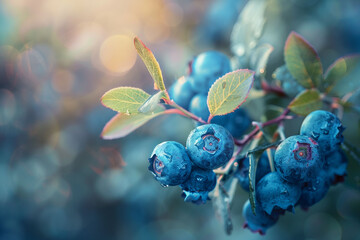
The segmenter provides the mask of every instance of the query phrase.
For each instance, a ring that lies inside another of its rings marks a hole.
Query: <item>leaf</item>
[[[264,150],[259,148],[258,147],[258,146],[261,142],[262,138],[262,134],[258,134],[253,140],[250,145],[250,149],[252,149],[247,152],[247,154],[249,161],[249,199],[253,213],[255,216],[256,214],[255,210],[256,206],[256,177],[257,165],[260,158]]]
[[[160,104],[161,99],[166,98],[166,94],[162,91],[160,91],[154,95],[150,96],[139,108],[138,111],[142,113],[145,113],[153,111],[157,108],[159,107],[159,102]]]
[[[263,44],[254,49],[254,50],[250,56],[250,68],[254,70],[255,72],[256,77],[265,73],[266,67],[268,60],[269,57],[273,50],[274,49],[272,45],[268,44]]]
[[[162,91],[166,89],[164,83],[162,73],[160,66],[155,57],[149,48],[147,48],[143,42],[137,37],[135,37],[134,40],[134,45],[139,55],[143,61],[154,81],[154,88],[157,90],[162,90]]]
[[[354,56],[350,56],[342,57],[336,60],[327,70],[325,74],[325,79],[324,84],[325,92],[328,93],[331,91],[338,81],[342,80],[344,77],[354,70],[357,65],[359,64],[360,60],[360,55],[352,55]]]
[[[309,90],[305,90],[298,95],[296,97],[289,105],[289,109],[295,113],[299,115],[301,115],[305,116],[312,112],[316,110],[321,109],[322,105],[321,97],[319,91],[315,89],[311,89]]]
[[[248,54],[252,48],[256,47],[258,39],[261,37],[263,30],[264,25],[266,21],[265,16],[266,4],[266,0],[250,0],[245,6],[240,14],[238,19],[233,28],[230,39],[232,52],[237,56],[242,56]]]
[[[248,156],[249,158],[249,199],[254,215],[256,215],[255,211],[256,201],[256,177],[257,165],[260,158],[264,150],[260,150],[260,151],[250,153]]]
[[[151,96],[141,89],[137,88],[129,87],[120,87],[116,88],[110,90],[103,95],[101,99],[102,104],[111,109],[118,112],[123,113],[134,113],[138,112],[138,108]]]
[[[360,165],[360,152],[359,148],[350,143],[351,142],[345,141],[343,145],[342,144],[342,149],[344,150],[348,157],[355,161]]]
[[[218,79],[212,86],[209,91],[207,101],[208,106],[211,116],[224,115],[233,111],[239,107],[246,99],[252,86],[254,79],[254,72],[249,70],[236,70],[238,71],[231,72]]]
[[[166,113],[161,107],[151,114],[147,114],[141,113],[130,114],[120,113],[114,116],[105,126],[101,134],[103,139],[112,139],[121,138],[126,136],[150,120],[158,116]]]
[[[248,154],[252,154],[256,152],[261,152],[266,150],[272,147],[276,147],[282,142],[281,140],[279,141],[267,144],[262,145],[257,147],[253,149],[248,151]]]
[[[288,37],[285,46],[284,54],[285,56],[285,62],[289,71],[296,80],[304,87],[308,89],[313,88],[319,86],[322,80],[322,75],[323,71],[319,56],[313,47],[304,39],[298,34],[292,31]]]

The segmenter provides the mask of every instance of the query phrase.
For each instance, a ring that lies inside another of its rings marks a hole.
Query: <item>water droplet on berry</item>
[[[203,177],[199,176],[197,176],[196,179],[197,181],[201,182],[205,179]]]

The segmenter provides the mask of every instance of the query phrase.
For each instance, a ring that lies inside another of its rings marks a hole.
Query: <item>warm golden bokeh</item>
[[[136,59],[137,53],[133,47],[133,43],[132,39],[128,36],[124,35],[114,35],[106,39],[102,44],[100,50],[100,59],[105,68],[110,71],[114,73],[120,73],[125,72],[129,70],[134,66]]]

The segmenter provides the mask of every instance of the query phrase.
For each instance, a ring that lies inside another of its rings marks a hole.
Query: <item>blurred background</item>
[[[187,62],[203,51],[216,49],[230,55],[229,39],[233,25],[246,0],[105,0],[101,1],[89,0],[64,1],[46,0],[2,0],[0,5],[0,240],[85,239],[121,240],[126,239],[170,240],[229,239],[359,239],[360,219],[359,164],[353,161],[348,168],[355,169],[342,184],[332,187],[326,198],[306,212],[297,209],[296,214],[287,214],[262,237],[242,228],[244,221],[241,215],[242,206],[249,195],[239,187],[231,210],[234,226],[233,235],[226,236],[220,223],[215,217],[211,203],[199,206],[183,202],[179,187],[162,188],[147,170],[147,159],[156,145],[165,140],[184,142],[193,125],[191,121],[178,116],[164,116],[150,122],[124,139],[107,141],[100,138],[101,129],[115,113],[101,105],[99,99],[109,89],[120,86],[142,87],[147,93],[154,93],[152,79],[133,48],[132,39],[138,35],[155,54],[162,68],[167,87],[186,72]],[[270,75],[279,66],[283,64],[283,47],[287,36],[293,29],[301,34],[318,50],[325,69],[340,56],[360,52],[360,0],[269,0],[264,34],[260,41],[272,44],[275,49],[269,60],[268,71]],[[359,147],[359,115],[353,114],[347,117],[345,137]],[[288,126],[290,134],[298,131],[301,121]]]

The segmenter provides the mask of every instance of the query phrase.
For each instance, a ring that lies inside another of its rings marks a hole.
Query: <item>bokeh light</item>
[[[196,239],[261,239],[259,236],[241,228],[244,221],[241,215],[242,206],[249,194],[238,189],[231,211],[234,224],[233,234],[227,237],[210,204],[199,206],[184,203],[178,187],[162,188],[148,171],[148,158],[155,145],[166,140],[178,141],[185,145],[186,138],[193,127],[193,122],[179,116],[163,116],[151,121],[123,139],[107,141],[100,138],[103,127],[117,113],[101,105],[100,98],[109,89],[121,86],[141,87],[150,94],[154,93],[152,79],[133,46],[133,37],[138,35],[154,53],[161,67],[167,87],[188,71],[188,62],[204,50],[218,50],[230,56],[229,44],[232,27],[246,0],[111,0],[93,1],[83,0],[69,1],[47,0],[0,0],[0,240],[51,240],[104,239],[108,240],[131,239],[141,240]],[[306,38],[318,49],[325,70],[338,57],[360,51],[360,2],[356,0],[268,0],[266,26],[259,43],[270,43],[275,47],[264,75],[269,78],[274,69],[283,64],[283,49],[287,34],[294,29]],[[337,185],[324,200],[306,213],[298,209],[295,215],[287,214],[262,239],[357,239],[360,226],[359,164],[353,162],[345,183]],[[358,115],[352,114],[343,122],[347,127],[345,138],[359,146]],[[290,133],[297,133],[301,118],[286,126]],[[263,110],[262,102],[247,106],[255,113]],[[355,104],[360,100],[359,93],[350,99]],[[355,87],[350,83],[342,86],[346,91]],[[354,76],[360,76],[358,68]]]
[[[102,44],[100,50],[100,59],[105,68],[110,71],[114,73],[121,73],[126,72],[131,69],[134,65],[136,60],[137,54],[133,47],[133,43],[132,39],[128,36],[124,35],[114,35],[106,39]]]

